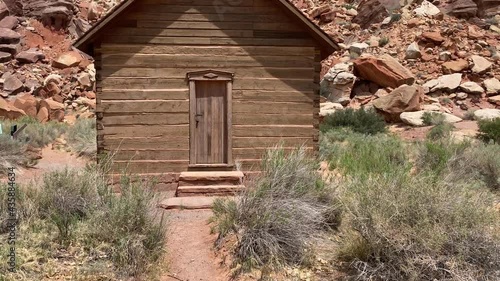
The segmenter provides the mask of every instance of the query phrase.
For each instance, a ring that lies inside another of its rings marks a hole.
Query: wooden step
[[[241,171],[205,171],[201,172],[197,171],[193,171],[189,172],[184,172],[180,174],[179,179],[179,186],[196,186],[219,185],[240,185],[243,179],[244,175]]]
[[[179,186],[177,190],[177,196],[179,197],[194,196],[198,196],[202,195],[207,196],[228,196],[235,195],[240,192],[244,190],[245,186],[243,185],[197,185],[195,186]]]
[[[214,202],[218,197],[194,196],[196,197],[175,197],[167,199],[161,202],[158,207],[166,209],[179,209],[183,210],[184,209],[188,210],[203,209],[211,209]]]

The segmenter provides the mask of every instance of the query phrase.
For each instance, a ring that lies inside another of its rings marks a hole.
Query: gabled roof
[[[321,46],[323,59],[329,56],[335,51],[340,49],[336,42],[318,26],[308,18],[297,8],[293,4],[289,2],[291,0],[269,0],[278,2],[282,8],[292,16],[295,17],[300,24],[305,27],[310,34],[319,44]],[[76,41],[73,46],[85,52],[92,41],[100,32],[106,26],[114,19],[121,15],[128,7],[138,0],[124,0],[112,9],[91,28]]]

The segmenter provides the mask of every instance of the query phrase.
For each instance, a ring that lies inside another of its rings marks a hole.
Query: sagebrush
[[[325,117],[320,127],[321,132],[326,132],[329,130],[341,127],[346,127],[351,129],[352,131],[364,134],[372,135],[380,133],[386,132],[386,124],[383,118],[375,112],[371,110],[366,110],[362,109],[356,110],[349,108],[342,110],[337,110],[332,114],[325,116]]]
[[[236,235],[238,243],[234,251],[237,263],[241,264],[244,269],[262,266],[267,266],[273,268],[293,264],[303,264],[309,257],[310,244],[307,242],[316,235],[318,230],[326,228],[334,228],[339,225],[340,210],[333,197],[333,193],[325,188],[316,170],[318,165],[306,155],[306,150],[302,148],[288,153],[281,148],[276,148],[268,151],[264,158],[262,165],[262,174],[253,181],[247,184],[248,190],[241,195],[241,199],[237,201],[227,200],[218,200],[214,205],[213,230],[219,233],[220,240],[230,233]]]

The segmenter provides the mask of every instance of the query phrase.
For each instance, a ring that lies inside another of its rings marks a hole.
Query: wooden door
[[[228,164],[228,159],[227,152],[228,148],[227,139],[228,129],[227,122],[227,81],[196,81],[195,92],[196,90],[196,110],[190,114],[194,114],[195,126],[194,132],[195,156],[195,165]]]

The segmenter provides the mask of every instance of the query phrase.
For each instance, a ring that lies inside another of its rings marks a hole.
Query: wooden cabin
[[[180,173],[191,171],[229,171],[239,169],[246,173],[259,170],[263,151],[281,142],[284,147],[292,148],[304,144],[313,151],[318,149],[319,86],[321,62],[338,48],[331,38],[286,0],[125,0],[111,11],[75,43],[75,47],[94,57],[97,71],[97,103],[98,153],[115,151],[113,173],[119,173],[123,170],[146,176],[156,176],[168,183],[177,183]]]

